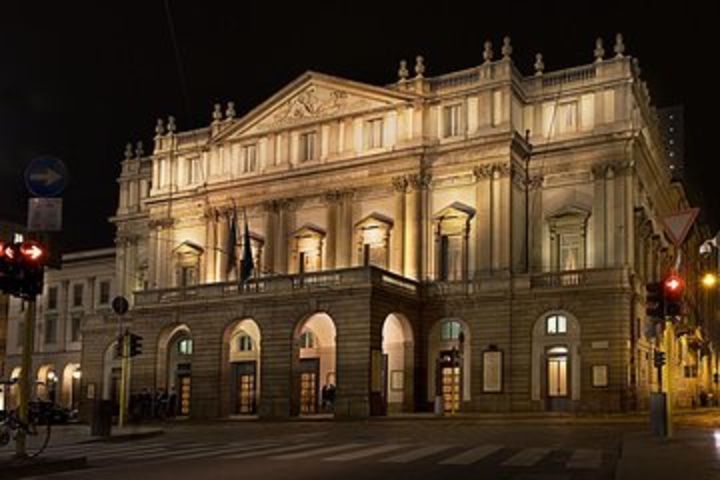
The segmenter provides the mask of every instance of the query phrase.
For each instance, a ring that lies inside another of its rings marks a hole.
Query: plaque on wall
[[[487,350],[483,352],[483,392],[490,393],[502,392],[502,351],[496,350]]]
[[[402,391],[404,387],[404,372],[401,370],[393,370],[391,373],[391,390],[396,391]]]
[[[608,365],[594,365],[592,368],[592,383],[593,387],[606,387],[608,384]]]
[[[94,400],[95,398],[95,383],[88,383],[87,388],[87,399]]]

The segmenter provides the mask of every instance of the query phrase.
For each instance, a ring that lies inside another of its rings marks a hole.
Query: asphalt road
[[[68,457],[83,455],[88,458],[88,469],[42,476],[43,479],[103,480],[124,479],[151,480],[238,479],[261,480],[306,479],[356,480],[365,479],[484,479],[569,480],[612,479],[624,432],[638,427],[632,424],[598,424],[580,425],[486,422],[468,420],[436,421],[401,420],[380,422],[285,422],[281,423],[229,422],[210,424],[181,423],[170,426],[165,434],[152,438],[127,442],[53,445],[45,454],[49,457]]]

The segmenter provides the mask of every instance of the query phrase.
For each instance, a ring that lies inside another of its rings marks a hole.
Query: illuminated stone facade
[[[322,412],[321,387],[336,384],[335,415],[357,417],[388,412],[431,410],[436,402],[447,411],[618,410],[646,408],[655,377],[651,357],[654,339],[644,312],[644,281],[659,277],[675,256],[656,218],[687,204],[681,184],[672,184],[645,81],[619,39],[611,59],[598,47],[594,64],[548,73],[538,56],[535,74],[523,75],[513,66],[509,38],[496,60],[488,43],[480,66],[429,78],[422,58],[416,59],[413,76],[402,62],[397,83],[379,87],[313,72],[305,73],[248,113],[236,116],[234,104],[216,105],[209,127],[180,133],[173,118],[158,123],[151,153],[129,147],[122,168],[117,225],[117,275],[133,306],[127,317],[133,331],[143,336],[143,353],[132,361],[132,392],[145,388],[176,389],[191,416],[212,417],[251,413],[270,418]],[[85,329],[83,355],[84,382],[100,395],[110,396],[115,318],[97,316]],[[698,377],[687,380],[688,388],[710,388],[711,358],[705,337],[695,328],[679,342],[692,344],[676,362],[698,362]],[[245,213],[256,270],[252,279],[238,288],[236,268],[227,268],[232,248],[241,259]],[[227,243],[233,211],[238,213],[236,245]],[[704,232],[695,228],[687,252],[694,252]],[[694,315],[692,326],[703,324],[703,315]],[[694,391],[677,400],[689,403]]]

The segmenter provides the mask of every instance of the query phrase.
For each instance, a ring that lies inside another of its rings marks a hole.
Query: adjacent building
[[[303,74],[248,113],[238,116],[232,103],[215,107],[208,127],[179,132],[173,118],[158,123],[151,153],[128,147],[119,179],[115,265],[119,291],[133,304],[125,319],[131,331],[143,337],[143,353],[133,359],[130,391],[175,390],[180,398],[180,414],[201,418],[256,414],[267,419],[328,412],[340,417],[362,417],[402,411],[619,411],[647,408],[649,393],[657,388],[652,356],[658,344],[657,328],[645,314],[645,282],[659,280],[676,260],[677,249],[666,238],[658,218],[688,205],[683,185],[674,181],[647,86],[619,36],[609,57],[599,41],[593,63],[548,73],[539,54],[532,74],[521,73],[514,65],[509,37],[504,40],[499,58],[488,41],[476,67],[429,77],[422,57],[416,58],[413,73],[402,61],[394,84],[378,86],[313,72]],[[686,313],[669,358],[679,405],[692,405],[701,390],[712,391],[717,358],[707,300],[696,288],[689,288]],[[101,313],[87,316],[82,339],[83,399],[117,397],[116,317]],[[697,245],[708,236],[702,225],[695,225],[687,241],[682,268],[689,285],[697,285]],[[247,241],[254,267],[250,281],[237,281]],[[331,408],[321,396],[335,389]]]
[[[80,402],[81,354],[83,332],[88,316],[109,311],[115,288],[115,249],[109,248],[62,255],[62,270],[46,269],[43,294],[37,298],[31,383],[33,398],[51,401],[68,408],[77,408]],[[5,378],[18,378],[21,371],[21,357],[24,338],[25,314],[26,303],[18,298],[10,298],[9,305]],[[18,400],[18,385],[12,385],[4,395],[8,408],[15,408]]]

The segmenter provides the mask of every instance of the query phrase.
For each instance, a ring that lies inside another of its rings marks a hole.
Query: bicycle
[[[17,410],[9,410],[0,423],[0,448],[7,446],[13,440],[17,441],[18,436],[22,431],[25,435],[27,456],[31,458],[38,456],[47,448],[50,439],[52,426],[52,418],[48,411],[43,411],[43,404],[40,402],[30,402],[28,414],[29,419],[28,422],[23,422],[20,418]],[[29,448],[33,442],[32,442],[33,437],[39,439],[40,445],[35,448]],[[12,384],[15,382],[2,382],[5,384]]]

